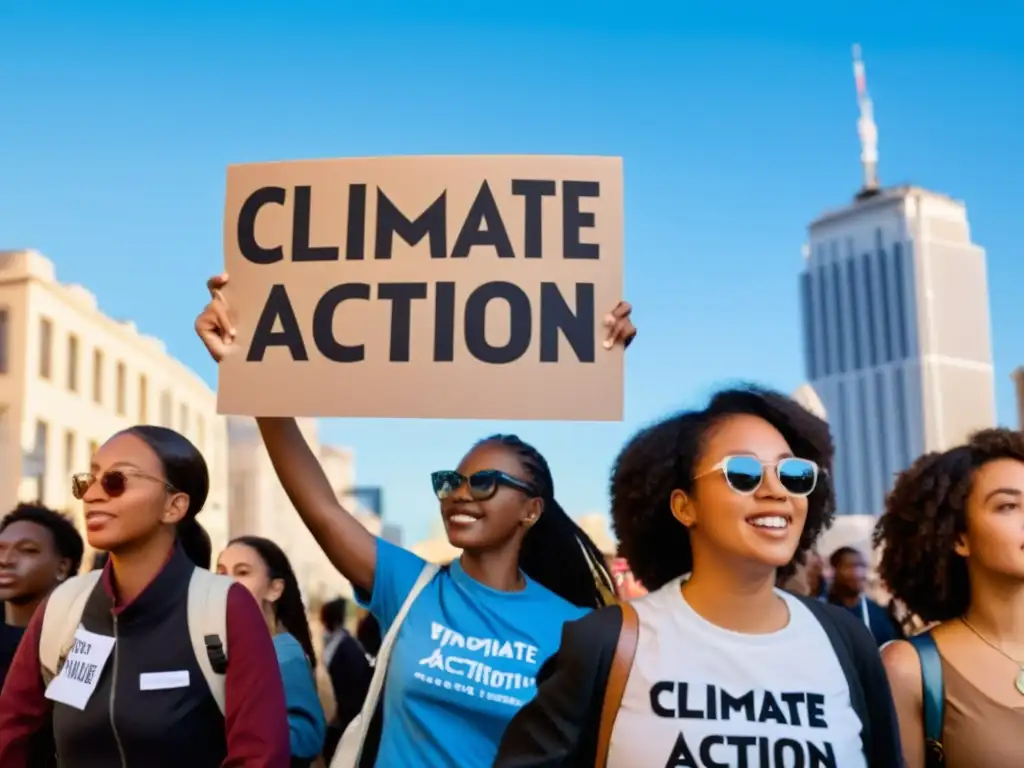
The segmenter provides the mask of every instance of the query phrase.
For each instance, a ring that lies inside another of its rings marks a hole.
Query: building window
[[[165,390],[161,396],[160,412],[161,424],[166,427],[173,428],[173,406],[170,392]]]
[[[811,275],[806,269],[800,276],[800,289],[806,369],[807,379],[813,381],[817,376],[817,370],[815,356],[814,320],[811,286]]]
[[[845,263],[846,269],[846,281],[851,298],[851,323],[853,351],[853,370],[860,370],[862,366],[861,338],[864,314],[861,308],[863,294],[859,287],[856,272],[856,261],[852,258],[848,258]]]
[[[179,430],[182,434],[187,436],[189,431],[189,407],[183,403],[180,406],[180,414],[179,419],[180,423]]]
[[[52,321],[46,318],[40,318],[39,376],[47,380],[51,379],[52,373],[53,343],[53,326]]]
[[[39,504],[45,504],[45,479],[47,471],[49,426],[44,420],[37,420],[36,425],[34,444],[31,460],[31,475],[37,479],[37,500]]]
[[[69,477],[76,471],[76,458],[75,454],[76,442],[76,434],[72,431],[68,429],[65,433],[64,448],[64,467],[65,475]]]
[[[890,287],[888,283],[889,271],[888,257],[883,247],[883,237],[880,227],[876,232],[876,246],[880,284],[881,320],[883,336],[883,348],[885,352],[885,362],[892,362],[894,358],[891,330],[891,318],[893,306],[890,302]]]
[[[872,263],[872,253],[864,253],[862,257],[866,310],[863,316],[864,327],[868,344],[868,352],[867,361],[869,366],[874,367],[880,363],[875,333],[876,312],[877,308],[874,291]]]
[[[97,348],[93,354],[93,389],[92,396],[95,403],[101,404],[103,400],[103,374],[104,356],[102,351]]]
[[[145,375],[140,375],[139,380],[139,423],[144,424],[148,423],[148,382]]]
[[[118,362],[116,368],[116,409],[117,415],[122,416],[126,415],[126,370],[124,362]]]
[[[197,415],[196,426],[197,446],[201,452],[205,451],[205,418],[200,414]]]
[[[904,255],[902,243],[896,242],[893,246],[893,255],[895,275],[896,307],[896,315],[898,334],[900,359],[905,359],[909,357],[909,344],[907,330],[907,324],[905,294],[906,285],[904,271]]]
[[[909,438],[907,430],[907,404],[904,375],[904,371],[899,368],[893,371],[894,380],[895,410],[894,417],[897,435],[898,459],[899,465],[896,470],[902,471],[910,465],[910,457]]]
[[[889,492],[892,465],[889,454],[889,436],[891,432],[890,426],[898,420],[890,421],[887,416],[887,404],[884,371],[876,371],[875,375],[876,395],[876,409],[877,431],[879,442],[879,449],[878,454],[881,470],[880,476],[882,480],[883,492]]]
[[[0,309],[0,374],[5,374],[9,372],[9,348],[10,326],[10,314],[8,308]]]
[[[68,355],[67,378],[67,386],[70,392],[78,392],[79,345],[78,337],[72,334],[68,338]]]
[[[843,290],[843,284],[839,262],[834,260],[831,266],[834,309],[836,320],[836,344],[838,359],[838,369],[839,373],[845,373],[847,369],[846,359],[845,328],[843,314],[844,306],[841,300],[841,294]],[[833,256],[836,248],[833,243]]]

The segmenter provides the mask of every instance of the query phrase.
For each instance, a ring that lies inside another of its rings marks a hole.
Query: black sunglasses
[[[467,476],[455,471],[448,470],[436,471],[431,474],[431,478],[433,489],[439,500],[444,500],[463,484],[467,484],[471,496],[474,500],[481,501],[489,499],[495,495],[501,485],[519,490],[531,496],[537,496],[536,490],[529,484],[498,470],[489,469],[479,471],[471,475]]]
[[[816,487],[820,467],[814,462],[803,458],[789,457],[767,464],[752,456],[742,455],[725,456],[725,458],[707,471],[695,476],[695,479],[717,472],[722,472],[730,488],[735,492],[742,495],[752,495],[762,484],[766,467],[773,468],[780,484],[792,496],[805,497],[811,494]]]
[[[108,497],[115,498],[120,496],[127,490],[128,477],[135,477],[163,484],[168,492],[178,492],[175,488],[165,481],[157,477],[138,471],[111,470],[98,476],[92,473],[80,473],[72,476],[72,493],[75,499],[82,500],[90,487],[98,481]]]

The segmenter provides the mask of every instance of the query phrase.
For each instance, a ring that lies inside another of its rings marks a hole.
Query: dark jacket
[[[193,565],[178,547],[159,574],[131,603],[119,605],[115,602],[110,565],[88,599],[81,620],[85,630],[117,638],[115,648],[102,669],[93,693],[83,711],[45,699],[40,667],[39,643],[45,607],[37,610],[18,649],[0,699],[0,768],[25,768],[29,765],[26,751],[30,736],[45,725],[46,714],[52,710],[54,738],[63,768],[95,768],[111,766],[145,766],[149,768],[215,768],[227,759],[232,766],[251,768],[286,768],[289,764],[289,741],[283,689],[272,641],[259,608],[242,585],[232,585],[227,599],[228,665],[225,679],[227,714],[222,716],[196,661],[188,629],[187,596]],[[163,690],[141,690],[141,674],[188,671],[188,686]]]
[[[500,768],[581,768],[594,765],[599,724],[606,686],[622,625],[622,611],[617,606],[597,611],[564,626],[560,650],[544,666],[539,674],[537,696],[514,717],[504,734],[494,766]],[[864,725],[862,737],[869,768],[903,768],[897,721],[887,678],[875,643],[865,627],[847,612],[817,600],[801,598],[826,631],[849,683],[852,705]]]

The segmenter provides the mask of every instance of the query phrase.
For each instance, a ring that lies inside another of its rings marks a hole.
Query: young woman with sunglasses
[[[288,768],[288,731],[281,677],[265,673],[276,665],[274,647],[259,607],[241,584],[230,585],[226,600],[226,710],[223,716],[205,680],[189,625],[188,596],[195,565],[185,553],[187,541],[203,543],[204,534],[196,519],[206,500],[209,482],[206,464],[198,450],[184,436],[163,427],[135,426],[112,437],[95,453],[89,472],[73,477],[73,494],[82,501],[89,545],[110,555],[96,583],[70,580],[57,590],[83,587],[81,609],[76,645],[102,646],[83,631],[114,640],[109,654],[95,658],[96,670],[86,680],[89,692],[84,701],[60,695],[54,702],[44,694],[42,648],[51,647],[44,636],[62,617],[46,617],[47,602],[37,610],[18,649],[0,698],[0,767],[30,768],[26,751],[31,735],[43,726],[51,712],[59,764],[65,768],[89,768],[112,765],[144,765],[148,768],[214,768],[223,764],[256,768]],[[97,578],[95,574],[78,576],[77,580]]]
[[[880,577],[896,598],[932,628],[909,639],[891,642],[881,650],[896,702],[907,768],[944,765],[948,768],[1001,768],[1022,764],[1020,737],[1024,724],[1024,434],[1013,429],[988,429],[973,435],[966,443],[943,452],[924,455],[898,477],[875,531],[875,545],[881,548]]]
[[[218,558],[216,569],[219,574],[230,576],[248,589],[260,606],[272,637],[283,681],[288,715],[292,761],[292,768],[308,766],[320,755],[324,745],[326,730],[325,716],[319,700],[313,673],[316,661],[306,610],[295,574],[286,555],[278,545],[267,539],[254,536],[244,536],[232,540]]]
[[[490,766],[507,721],[535,692],[535,678],[541,664],[556,647],[562,624],[611,599],[612,583],[599,550],[555,501],[551,473],[542,455],[515,436],[499,435],[478,442],[454,470],[436,471],[431,479],[451,544],[463,550],[462,556],[440,571],[421,592],[399,629],[391,656],[383,699],[383,729],[378,743],[366,747],[360,765],[475,768]],[[342,507],[293,419],[263,418],[256,420],[279,478],[300,516],[340,572],[349,579],[386,634],[426,564],[422,559],[371,534]],[[227,305],[220,290],[228,279],[224,276],[209,281],[213,299],[197,320],[196,329],[216,361],[233,352],[234,335]],[[609,318],[606,348],[628,341],[634,335],[627,304],[620,304]]]
[[[566,625],[560,650],[543,673],[537,697],[518,714],[505,733],[495,767],[594,766],[599,754],[608,768],[643,766],[742,766],[764,768],[785,765],[850,768],[898,768],[902,766],[893,705],[877,649],[868,630],[847,611],[776,588],[777,578],[790,574],[833,518],[834,503],[829,471],[833,450],[827,425],[791,399],[777,393],[750,388],[720,391],[705,409],[674,416],[640,432],[621,452],[611,477],[612,514],[622,553],[650,594],[624,607],[610,607]],[[616,680],[624,685],[602,719],[614,663]],[[636,653],[618,644],[625,632]]]

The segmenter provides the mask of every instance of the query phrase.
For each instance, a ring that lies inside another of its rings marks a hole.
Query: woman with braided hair
[[[1021,763],[1020,731],[1024,728],[1024,434],[1006,429],[987,429],[974,435],[963,445],[922,456],[897,479],[875,531],[875,544],[883,549],[879,575],[892,594],[927,624],[938,624],[907,641],[894,641],[881,650],[896,704],[906,765],[911,768],[944,764],[948,768],[1003,768]]]
[[[478,442],[454,469],[438,469],[431,477],[450,543],[463,551],[459,558],[431,575],[426,563],[412,553],[375,537],[342,507],[294,419],[262,418],[256,420],[276,473],[301,518],[335,566],[352,583],[357,595],[379,622],[387,646],[388,628],[398,622],[383,695],[383,727],[364,747],[358,765],[477,768],[491,765],[502,733],[514,713],[535,694],[539,667],[557,648],[563,623],[613,600],[614,587],[599,549],[557,503],[550,468],[541,453],[514,435],[496,435]],[[224,275],[208,283],[213,299],[198,319],[195,328],[217,362],[233,351],[234,333],[222,289],[228,279]],[[629,342],[635,334],[628,304],[622,302],[608,316],[605,349]],[[410,595],[416,598],[400,620]]]

